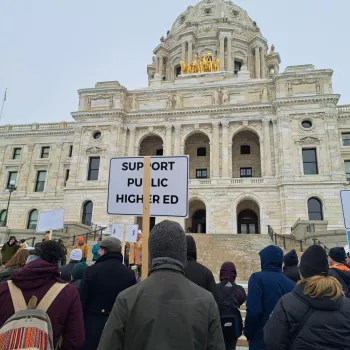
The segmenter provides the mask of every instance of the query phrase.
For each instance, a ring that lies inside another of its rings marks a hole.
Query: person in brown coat
[[[11,259],[16,253],[20,248],[20,247],[16,242],[16,238],[13,236],[11,236],[8,242],[4,244],[2,248],[1,247],[2,260],[2,264],[4,264],[4,265],[11,260]]]

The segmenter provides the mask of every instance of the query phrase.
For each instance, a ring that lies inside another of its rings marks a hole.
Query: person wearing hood
[[[243,328],[242,319],[239,309],[242,304],[246,301],[246,293],[243,287],[236,284],[235,282],[237,275],[237,271],[233,262],[226,262],[221,266],[220,273],[220,283],[217,284],[217,291],[218,303],[226,349],[227,350],[235,350],[237,341],[241,334]],[[233,318],[237,322],[232,322]]]
[[[88,267],[84,272],[79,288],[80,295],[84,316],[86,340],[82,350],[97,350],[101,335],[117,297],[124,290],[136,284],[135,274],[123,264],[123,257],[121,253],[121,241],[113,237],[103,239],[100,245],[100,253],[101,257],[96,261],[94,265]]]
[[[83,276],[85,270],[88,266],[85,262],[81,262],[79,263],[74,265],[71,275],[71,284],[77,286],[75,287],[79,288],[81,280]]]
[[[39,253],[41,258],[25,265],[22,270],[13,273],[12,278],[14,285],[20,289],[27,304],[34,294],[39,303],[55,283],[64,283],[60,278],[60,274],[58,268],[58,264],[63,255],[62,249],[58,243],[51,240],[41,243]],[[80,350],[84,342],[83,316],[78,292],[76,287],[68,284],[66,284],[48,309],[47,312],[51,322],[53,332],[54,348],[56,348],[59,339],[62,335],[62,343],[61,350]],[[14,313],[13,303],[7,282],[0,282],[0,329]]]
[[[125,349],[135,349],[152,350],[156,349],[217,350],[225,350],[218,308],[212,294],[188,280],[184,275],[184,266],[186,262],[186,240],[183,228],[176,222],[166,220],[154,226],[150,233],[148,242],[150,267],[149,277],[143,281],[119,294],[116,300],[102,335],[98,349],[104,350]]]
[[[86,262],[87,261],[88,251],[88,247],[86,243],[84,242],[84,238],[81,236],[79,236],[76,243],[73,248],[76,249],[80,249],[82,252],[82,260]]]
[[[16,238],[13,236],[12,235],[9,239],[9,241],[3,245],[1,249],[2,259],[2,264],[6,265],[12,258],[20,248],[20,247],[16,242]]]
[[[82,258],[82,253],[81,249],[73,249],[70,254],[70,262],[66,265],[62,266],[59,268],[61,275],[62,280],[69,282],[71,281],[71,276],[74,266],[81,262]]]
[[[343,296],[340,283],[334,278],[329,276],[329,269],[326,252],[321,246],[312,245],[302,255],[299,267],[302,278],[294,290],[281,298],[266,325],[264,331],[265,342],[269,350],[317,350],[321,349],[334,350],[348,350],[350,346],[350,300]]]
[[[264,338],[263,329],[278,301],[284,295],[292,291],[296,284],[282,273],[283,255],[282,249],[274,245],[270,245],[259,252],[262,272],[253,273],[250,278],[248,284],[247,308],[244,333],[249,343],[249,350],[268,350],[264,343]]]
[[[95,262],[100,258],[100,252],[99,254],[100,248],[100,244],[102,240],[100,236],[97,240],[97,242],[93,245],[92,250],[93,257],[92,261]]]
[[[18,271],[23,268],[29,255],[29,251],[28,250],[20,249],[5,266],[3,270],[0,273],[0,282],[4,281],[11,280],[12,276],[12,274],[16,271]]]
[[[185,276],[191,281],[201,287],[205,289],[213,294],[215,300],[218,301],[216,289],[216,285],[214,277],[212,273],[208,268],[201,264],[197,262],[197,253],[196,244],[194,238],[190,235],[186,235],[187,251],[187,262],[185,266]]]
[[[350,268],[346,264],[346,253],[344,247],[334,247],[329,250],[329,263],[330,265],[329,276],[336,278],[340,283],[343,291],[346,297],[350,299]]]
[[[286,276],[294,282],[297,283],[300,279],[300,275],[298,267],[299,260],[296,252],[294,249],[287,253],[284,257],[284,261],[283,272],[285,276]]]

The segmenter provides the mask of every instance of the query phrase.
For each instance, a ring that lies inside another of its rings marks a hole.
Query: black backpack
[[[225,287],[224,285],[220,284],[218,289],[219,305],[218,304],[220,313],[222,330],[225,338],[232,337],[232,339],[238,339],[242,335],[243,331],[243,323],[241,314],[239,308],[239,304],[235,296],[235,292],[238,286],[234,285],[231,287]]]

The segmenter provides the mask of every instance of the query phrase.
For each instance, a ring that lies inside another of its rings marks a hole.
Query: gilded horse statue
[[[212,53],[208,53],[204,55],[199,60],[197,54],[194,59],[191,63],[187,63],[187,65],[184,61],[180,61],[181,69],[182,74],[191,74],[211,72],[216,72],[220,70],[220,59],[216,59],[216,61],[213,60],[213,58]]]

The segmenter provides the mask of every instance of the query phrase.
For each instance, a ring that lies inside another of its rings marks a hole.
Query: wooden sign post
[[[142,228],[142,280],[146,279],[148,275],[149,256],[148,247],[148,243],[150,227],[150,203],[151,169],[151,157],[144,157],[144,164],[143,187],[143,205]]]

